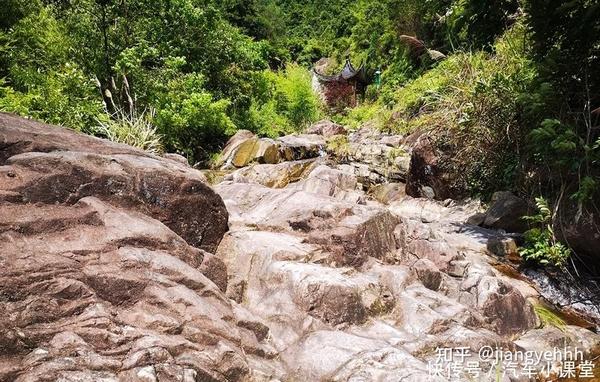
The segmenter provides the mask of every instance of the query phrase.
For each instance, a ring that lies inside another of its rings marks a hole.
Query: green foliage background
[[[321,58],[330,57],[336,71],[349,54],[355,64],[366,63],[371,73],[378,68],[382,73],[381,88],[369,87],[366,100],[357,108],[328,116],[355,128],[368,121],[379,128],[408,134],[418,131],[434,132],[438,149],[449,154],[444,163],[448,171],[460,172],[455,186],[466,194],[490,195],[496,189],[512,189],[524,195],[566,195],[580,207],[593,206],[599,195],[600,128],[600,86],[600,2],[596,0],[358,0],[346,3],[340,0],[6,0],[0,11],[0,110],[18,113],[106,137],[106,126],[136,126],[132,119],[143,114],[147,132],[155,132],[165,150],[183,153],[192,162],[207,161],[237,129],[247,129],[270,137],[299,130],[327,113],[311,90],[309,67]],[[448,58],[438,63],[424,55],[416,58],[399,36],[417,36],[427,47],[444,53]]]

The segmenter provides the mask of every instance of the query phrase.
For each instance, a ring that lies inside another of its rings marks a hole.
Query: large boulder
[[[500,191],[493,194],[489,207],[485,215],[482,225],[489,228],[498,229],[502,229],[508,232],[516,232],[521,233],[528,229],[527,222],[522,218],[529,213],[529,207],[526,201],[507,191]]]
[[[278,138],[277,141],[280,145],[280,153],[283,159],[288,161],[306,159],[315,158],[325,155],[324,149],[326,144],[325,138],[323,136],[315,134],[299,134],[297,135],[288,135]]]
[[[0,381],[32,381],[245,381],[257,363],[264,369],[280,369],[272,360],[274,356],[268,337],[269,329],[249,312],[231,302],[225,295],[228,281],[225,263],[207,250],[214,251],[227,228],[228,215],[221,198],[208,187],[202,174],[176,159],[162,158],[122,145],[0,113],[0,175],[5,181],[0,183],[0,318]]]
[[[254,184],[248,184],[224,182],[214,188],[222,196],[231,214],[231,221],[234,226],[241,225],[249,226],[268,231],[286,231],[306,235],[306,241],[322,245],[328,252],[327,261],[334,264],[358,266],[366,261],[368,257],[384,258],[396,249],[396,242],[392,231],[398,222],[397,218],[385,210],[372,206],[360,205],[353,201],[341,200],[326,194],[304,191],[300,184],[282,189],[273,189]],[[330,192],[331,188],[327,185],[326,192]]]
[[[316,159],[305,159],[307,160],[292,161],[275,164],[254,164],[237,170],[232,173],[225,176],[223,180],[232,181],[239,183],[256,183],[267,187],[276,188],[281,188],[305,178],[319,165]]]
[[[213,281],[219,282],[222,276],[214,266],[202,267],[208,262],[220,261],[208,253],[191,246],[159,221],[137,212],[118,209],[93,197],[86,197],[73,205],[31,204],[22,205],[0,204],[0,295],[4,297],[0,302],[3,313],[0,319],[0,381],[122,381],[143,381],[143,375],[152,380],[181,380],[234,381],[241,380],[250,372],[245,352],[262,345],[255,335],[246,348],[241,343],[248,330],[237,325],[231,304]]]
[[[314,134],[310,134],[288,135],[275,140],[268,138],[260,138],[251,132],[246,130],[239,130],[236,134],[229,139],[219,158],[215,163],[215,167],[225,170],[231,169],[240,168],[256,163],[261,164],[276,164],[285,161],[292,161],[315,158],[322,156],[324,152],[325,139],[322,135]]]
[[[280,149],[279,145],[274,141],[267,138],[259,138],[251,132],[246,130],[239,130],[236,134],[229,139],[219,159],[215,164],[216,167],[228,168],[232,167],[237,168],[243,167],[253,162],[262,163],[278,163],[281,158],[279,153]]]
[[[326,137],[330,137],[336,135],[343,135],[348,134],[346,130],[343,126],[331,121],[327,120],[322,120],[312,125],[307,131],[308,134],[318,134],[322,135]]]
[[[568,244],[578,255],[584,257],[583,262],[589,264],[595,264],[596,269],[600,269],[600,227],[600,214],[596,208],[592,206],[578,206],[575,200],[564,200],[559,211],[558,217],[555,222],[554,227],[555,232],[560,240]]]
[[[0,200],[18,204],[36,203],[72,205],[82,198],[93,196],[119,207],[134,210],[148,215],[162,222],[192,245],[213,253],[228,227],[228,213],[220,197],[211,190],[202,174],[179,161],[158,157],[122,144],[118,144],[77,133],[71,130],[27,120],[7,114],[0,114],[0,176],[3,180],[0,184]]]
[[[464,195],[461,190],[454,190],[452,187],[453,175],[445,172],[441,166],[442,161],[441,155],[435,148],[430,138],[426,136],[420,136],[412,148],[409,170],[406,179],[406,194],[413,197],[425,197],[433,199],[443,200],[449,198],[458,199]]]

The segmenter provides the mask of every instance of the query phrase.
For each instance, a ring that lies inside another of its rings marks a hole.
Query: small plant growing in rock
[[[543,265],[547,265],[562,266],[571,255],[570,249],[556,239],[552,226],[553,214],[548,202],[543,197],[535,198],[538,211],[537,215],[527,216],[523,218],[540,226],[531,229],[525,232],[525,246],[519,250],[520,254],[524,259],[535,261]]]
[[[550,309],[540,304],[534,304],[534,310],[540,321],[542,327],[547,326],[553,326],[557,328],[562,331],[565,331],[566,323],[559,315]]]
[[[393,162],[397,157],[408,155],[405,149],[404,149],[400,147],[393,147],[388,153],[388,157],[389,161]]]
[[[347,158],[350,153],[350,147],[347,136],[343,135],[336,135],[331,138],[327,143],[327,151],[331,153],[342,160],[348,159]]]

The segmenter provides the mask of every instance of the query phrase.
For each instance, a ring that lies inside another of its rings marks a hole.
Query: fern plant
[[[570,249],[557,240],[552,225],[553,217],[553,213],[547,201],[541,197],[535,198],[538,214],[527,216],[523,218],[538,226],[525,232],[525,246],[519,249],[520,255],[526,260],[531,260],[543,265],[547,265],[562,266],[571,255]]]

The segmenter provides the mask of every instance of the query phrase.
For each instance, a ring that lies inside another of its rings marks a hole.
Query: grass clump
[[[96,130],[98,134],[104,136],[112,141],[125,144],[145,150],[154,153],[161,153],[163,149],[161,141],[162,137],[158,132],[156,127],[152,125],[152,112],[147,115],[144,112],[139,115],[127,115],[123,113],[106,120],[98,120],[99,125]]]
[[[386,130],[388,121],[389,121],[391,114],[391,110],[386,108],[379,102],[365,102],[354,108],[348,110],[346,114],[339,114],[333,117],[336,122],[348,127],[351,129],[358,129],[364,124],[368,122],[370,126],[380,130]]]

